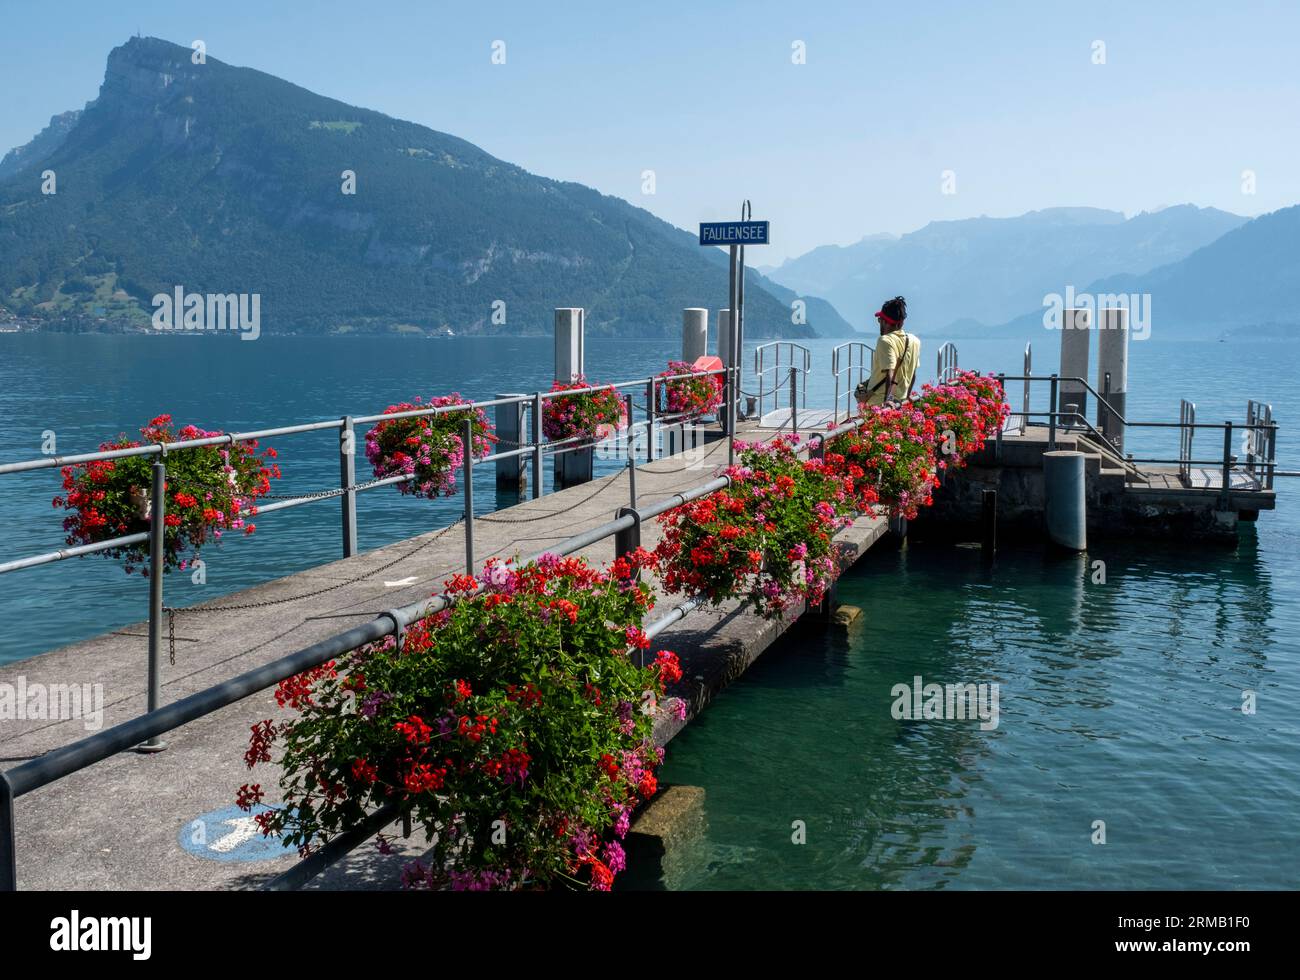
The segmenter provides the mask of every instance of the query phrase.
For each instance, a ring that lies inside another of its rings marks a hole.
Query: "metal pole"
[[[734,466],[735,460],[734,440],[735,430],[735,424],[734,411],[728,411],[728,429],[727,433],[728,449],[728,466]],[[729,403],[734,410],[735,402],[733,397],[737,367],[733,364],[727,371],[728,376],[727,387]]]
[[[646,428],[647,444],[647,462],[652,462],[654,458],[655,412],[656,407],[657,391],[656,378],[650,377],[647,388]],[[631,419],[631,397],[628,396],[629,420]]]
[[[630,502],[631,508],[635,509],[637,504],[636,473],[636,457],[632,437],[633,430],[631,425],[633,406],[633,396],[629,393],[625,398],[628,422],[627,437],[627,461],[629,482]]]
[[[798,435],[798,424],[797,415],[798,411],[797,392],[796,369],[792,364],[789,369],[790,398],[791,416],[792,433]]]
[[[12,789],[6,776],[0,772],[0,892],[11,892],[17,890],[16,873],[16,858],[14,812],[14,801]]]
[[[1056,436],[1059,382],[1057,374],[1053,373],[1050,377],[1049,430],[1048,451],[1056,451]]]
[[[1225,420],[1223,451],[1221,499],[1226,506],[1230,499],[1232,455],[1231,457],[1233,424],[1231,420]]]
[[[729,248],[730,256],[729,301],[729,320],[728,327],[732,366],[738,365],[741,354],[736,345],[738,336],[737,327],[739,316],[737,288],[737,270],[738,248],[735,244]],[[727,413],[728,433],[734,435],[736,415],[739,403],[739,392],[734,384],[728,392]]]
[[[532,499],[538,499],[543,493],[542,413],[543,400],[541,392],[537,392],[534,396],[531,421],[533,453],[532,462]]]
[[[348,415],[343,417],[339,451],[340,475],[340,488],[345,491],[341,496],[341,520],[343,557],[353,557],[357,552],[356,496],[355,483],[355,433],[353,416]]]
[[[465,526],[466,574],[475,575],[474,541],[473,536],[474,517],[473,504],[473,418],[467,418],[463,421],[462,434]]]
[[[165,502],[166,466],[163,457],[153,464],[150,512],[149,575],[149,618],[147,711],[151,713],[160,707],[162,630],[163,626],[163,579],[165,560],[166,507]],[[164,750],[167,745],[156,735],[138,747],[139,751],[152,753]]]
[[[999,425],[996,435],[995,454],[995,460],[1001,462],[1002,456],[1003,426]],[[1000,390],[1001,388],[1003,400],[1006,401],[1005,382],[1005,375],[1001,373],[997,376]]]

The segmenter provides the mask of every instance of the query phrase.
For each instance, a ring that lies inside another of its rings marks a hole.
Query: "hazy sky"
[[[0,12],[0,149],[25,143],[57,112],[81,106],[98,92],[108,51],[138,31],[185,45],[202,38],[212,58],[263,70],[323,94],[453,133],[535,173],[587,184],[636,203],[681,227],[736,214],[742,197],[751,198],[756,216],[772,219],[773,246],[750,249],[758,265],[879,231],[906,232],[935,219],[1012,214],[1061,204],[1099,206],[1132,213],[1185,201],[1252,215],[1300,202],[1300,3],[1201,2],[977,3],[754,2],[558,3],[406,2],[76,2],[54,6],[2,0]],[[505,41],[505,64],[492,64],[492,44]],[[1243,170],[1255,173],[1256,193],[1243,193]],[[654,194],[643,194],[643,171],[654,170]],[[956,193],[943,194],[943,172],[952,171]],[[806,64],[793,64],[794,43],[803,41]]]

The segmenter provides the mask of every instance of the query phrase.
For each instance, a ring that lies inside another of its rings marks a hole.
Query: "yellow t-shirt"
[[[894,370],[893,398],[900,400],[906,397],[916,376],[921,344],[919,338],[900,329],[882,336],[873,353],[869,386],[871,390],[866,403],[869,407],[884,404],[887,373],[890,369]]]

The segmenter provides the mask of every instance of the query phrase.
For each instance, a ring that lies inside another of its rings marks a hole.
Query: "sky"
[[[80,107],[98,93],[108,52],[137,32],[187,45],[202,39],[211,58],[265,71],[325,95],[454,134],[537,174],[593,185],[693,232],[700,221],[736,218],[743,199],[772,224],[772,245],[752,249],[751,264],[773,264],[825,244],[846,244],[878,232],[905,233],[934,220],[1013,215],[1055,206],[1093,206],[1133,213],[1188,202],[1253,216],[1300,202],[1300,72],[1297,68],[1300,3],[1133,2],[802,2],[510,3],[466,2],[159,2],[75,0],[55,6],[0,0],[0,151],[28,142],[56,113]]]

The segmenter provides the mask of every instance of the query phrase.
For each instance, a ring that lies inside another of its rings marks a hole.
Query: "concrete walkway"
[[[122,753],[16,800],[17,865],[20,889],[221,889],[254,887],[293,864],[297,855],[252,862],[229,859],[243,850],[235,845],[249,830],[236,813],[196,820],[233,805],[238,786],[256,781],[273,790],[275,770],[263,764],[250,773],[241,761],[253,723],[285,716],[268,689],[167,735],[168,750],[157,754]],[[464,530],[457,525],[212,600],[208,607],[269,603],[239,611],[179,614],[176,620],[176,666],[163,665],[163,702],[174,701],[438,591],[445,578],[464,569]],[[148,626],[142,623],[0,668],[0,684],[103,684],[105,728],[144,713]],[[765,621],[733,604],[692,614],[660,635],[655,649],[675,649],[682,659],[685,677],[676,693],[689,701],[688,721],[721,689],[741,674],[790,624]],[[477,558],[534,553],[611,518],[630,498],[626,471],[475,519]],[[726,462],[726,442],[719,440],[689,459],[673,457],[637,467],[638,501],[648,504],[711,479]],[[0,722],[0,766],[11,767],[90,734],[81,720]],[[422,850],[417,837],[386,858],[367,843],[316,881],[314,887],[395,888],[400,865]],[[837,538],[847,564],[885,534],[885,520],[863,517]],[[595,563],[613,560],[612,537],[582,553]],[[657,523],[643,525],[643,544],[652,548],[660,536]],[[650,619],[668,612],[681,598],[662,596]],[[664,723],[656,735],[665,743],[686,723]],[[193,847],[205,835],[207,847]]]

